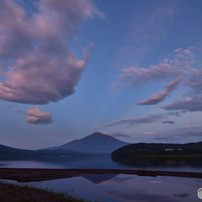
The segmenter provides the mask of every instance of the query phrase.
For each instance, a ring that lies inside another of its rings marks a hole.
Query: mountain
[[[141,143],[131,144],[118,149],[112,152],[111,156],[130,157],[140,155],[191,155],[193,154],[202,155],[202,142],[198,142],[198,143],[175,144],[152,143]]]
[[[9,147],[4,145],[0,145],[0,158],[2,158],[6,156],[6,157],[19,156],[31,155],[34,151],[30,150],[17,149],[15,148]]]
[[[122,141],[116,139],[108,135],[104,134],[100,132],[96,132],[92,134],[81,139],[72,141],[66,144],[56,147],[51,148],[52,150],[56,150],[60,149],[65,150],[69,150],[77,152],[81,152],[91,154],[109,154],[113,151],[128,144]]]
[[[75,140],[66,144],[56,147],[38,150],[28,150],[18,149],[2,145],[0,145],[0,159],[13,158],[33,158],[50,157],[54,157],[75,156],[79,156],[91,154],[109,154],[113,151],[117,149],[126,145],[128,144],[126,143],[118,140],[108,135],[103,134],[99,132],[97,132],[78,140]]]
[[[10,147],[4,145],[0,145],[0,159],[17,158],[33,158],[50,157],[58,157],[69,156],[78,155],[82,155],[81,153],[67,150],[60,150],[62,149],[54,150],[35,150],[37,151],[32,150],[28,150],[18,149]]]

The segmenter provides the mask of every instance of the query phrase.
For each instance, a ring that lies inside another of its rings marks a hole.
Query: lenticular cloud
[[[50,102],[56,102],[74,93],[75,87],[78,83],[82,74],[86,67],[88,62],[89,56],[88,49],[84,50],[83,56],[82,60],[77,59],[73,53],[67,45],[67,41],[76,33],[81,22],[88,17],[93,17],[94,14],[101,15],[92,2],[88,0],[42,0],[37,3],[37,12],[33,12],[31,16],[28,16],[24,8],[11,0],[5,1],[0,1],[0,17],[1,21],[0,26],[0,99],[18,103],[33,104],[46,104]]]

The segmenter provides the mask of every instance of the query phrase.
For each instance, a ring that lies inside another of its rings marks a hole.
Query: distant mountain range
[[[63,145],[57,147],[53,147],[34,151],[35,150],[28,150],[18,149],[2,145],[0,145],[0,158],[17,157],[23,157],[21,158],[28,157],[56,157],[60,156],[89,155],[102,155],[111,154],[111,152],[117,149],[126,145],[128,144],[112,137],[99,132],[96,132],[92,134],[81,139],[72,141]]]
[[[128,144],[128,143],[118,140],[108,135],[104,134],[100,132],[96,132],[92,134],[81,139],[72,141],[63,145],[56,147],[48,148],[48,150],[56,150],[60,149],[61,150],[68,150],[76,152],[86,153],[95,154],[109,154],[113,151]]]
[[[37,151],[32,150],[28,150],[18,149],[2,145],[0,145],[0,159],[15,158],[31,158],[48,157],[56,157],[77,155],[81,155],[80,153],[67,150],[58,150],[54,151],[48,150],[35,150]]]
[[[30,158],[53,157],[77,156],[92,155],[101,155],[112,154],[112,156],[132,157],[138,155],[169,155],[171,154],[176,155],[183,154],[187,155],[192,154],[198,154],[202,155],[202,142],[195,143],[179,144],[171,144],[149,143],[143,143],[129,144],[125,142],[116,139],[108,135],[104,134],[100,132],[96,132],[79,140],[75,140],[57,147],[53,147],[45,149],[37,150],[28,150],[18,149],[2,145],[0,145],[0,159],[13,158]]]

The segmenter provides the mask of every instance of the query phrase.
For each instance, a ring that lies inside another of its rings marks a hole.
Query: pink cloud
[[[177,89],[179,85],[182,80],[182,78],[177,78],[177,79],[165,86],[166,91],[168,94],[172,92]]]
[[[173,129],[175,130],[163,131],[157,132],[152,138],[153,140],[166,141],[170,142],[170,141],[183,140],[195,137],[196,138],[200,139],[202,136],[202,125],[194,125],[190,126],[186,126],[181,128]]]
[[[153,65],[147,68],[135,67],[131,67],[122,69],[122,72],[118,77],[116,82],[112,87],[126,88],[135,89],[140,86],[144,85],[146,82],[151,81],[158,81],[166,80],[175,79],[178,77],[186,78],[187,77],[191,77],[197,70],[191,67],[194,62],[193,59],[193,47],[185,49],[181,49],[179,50],[183,57],[179,57],[178,53],[174,52],[174,54],[171,58],[167,59],[163,59],[159,64],[155,65]],[[188,54],[185,52],[189,51],[190,53]]]
[[[108,133],[109,135],[115,138],[119,137],[123,137],[126,138],[130,137],[130,136],[124,133],[116,132],[112,133]]]
[[[141,105],[152,105],[157,104],[163,101],[166,97],[170,95],[170,93],[178,88],[178,86],[180,83],[182,79],[180,78],[178,78],[169,84],[165,86],[166,91],[162,91],[156,94],[152,94],[150,98],[146,100],[138,102],[137,102],[134,104]]]
[[[191,98],[190,97],[188,98],[181,99],[177,100],[170,104],[162,106],[160,107],[168,111],[177,110],[184,112],[191,112],[202,111],[202,97],[200,96],[195,96]]]
[[[24,112],[18,111],[26,115],[28,115],[28,117],[26,119],[27,123],[36,124],[48,124],[52,123],[52,116],[50,112],[42,111],[40,110],[38,105],[34,106],[34,108],[29,109]]]
[[[3,76],[0,85],[0,99],[14,102],[30,104],[46,104],[50,102],[56,102],[68,96],[73,94],[82,74],[86,67],[89,59],[89,54],[86,48],[83,53],[83,59],[77,59],[66,43],[73,36],[77,33],[81,22],[87,18],[92,18],[95,14],[103,17],[103,15],[90,0],[60,0],[60,3],[54,0],[40,0],[37,5],[37,12],[32,13],[32,17],[27,17],[25,9],[13,1],[9,0],[0,2],[0,17],[1,21],[0,28],[0,61],[7,61],[0,64],[0,72]]]
[[[149,99],[134,103],[137,105],[154,105],[159,103],[163,101],[167,96],[167,92],[166,91],[162,91],[156,94],[152,94],[150,98]]]
[[[189,112],[202,111],[202,71],[199,69],[195,69],[195,70],[192,74],[190,79],[186,81],[184,85],[188,87],[188,89],[184,97],[187,97],[185,98],[179,99],[170,104],[162,106],[162,108],[168,111],[187,112]]]
[[[111,127],[123,125],[137,126],[141,124],[151,123],[158,122],[160,120],[165,118],[165,115],[163,114],[152,114],[144,117],[132,118],[128,119],[124,119],[113,121],[109,123],[102,125],[105,127]]]
[[[194,72],[196,73],[184,84],[191,88],[191,91],[189,93],[191,96],[196,95],[202,94],[202,70],[198,70]]]

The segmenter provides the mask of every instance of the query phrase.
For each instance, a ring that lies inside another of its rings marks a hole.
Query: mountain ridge
[[[179,144],[180,143],[175,144],[169,143],[136,143],[128,145],[125,146],[117,149],[118,150],[113,151],[111,155],[114,156],[130,157],[140,155],[184,155],[193,154],[202,155],[202,141],[194,143],[193,142],[189,143]]]
[[[63,149],[65,150],[66,149],[73,151],[88,153],[99,154],[109,154],[113,151],[119,148],[128,144],[128,143],[121,141],[111,136],[104,134],[100,132],[94,132],[94,133],[83,138],[69,142],[60,146],[51,148],[52,150]]]
[[[118,156],[127,157],[139,155],[171,155],[184,155],[197,154],[202,155],[202,141],[198,142],[194,142],[182,144],[162,143],[141,143],[129,144],[127,145],[114,150],[111,153],[112,157],[114,156]],[[96,152],[93,153],[88,151],[76,151],[65,149],[60,148],[60,146],[58,147],[53,147],[58,149],[54,149],[29,150],[19,149],[3,145],[0,144],[0,159],[14,157],[30,158],[47,157],[57,157],[74,156],[78,156],[99,155],[108,154],[108,151],[106,154],[106,149],[104,153]],[[74,142],[78,142],[78,140],[74,140],[76,141],[71,141]],[[81,138],[85,140],[86,140],[85,138]],[[92,147],[93,149],[96,147]],[[63,146],[67,144],[62,145]]]
[[[104,134],[100,132],[96,132],[92,134],[80,139],[71,141],[71,142],[64,144],[60,146],[50,147],[45,149],[33,150],[19,149],[3,145],[0,145],[0,158],[13,157],[18,157],[22,158],[27,157],[25,158],[32,157],[54,157],[73,156],[94,155],[110,155],[112,151],[113,151],[123,146],[127,145],[127,143],[121,141],[108,135]]]

